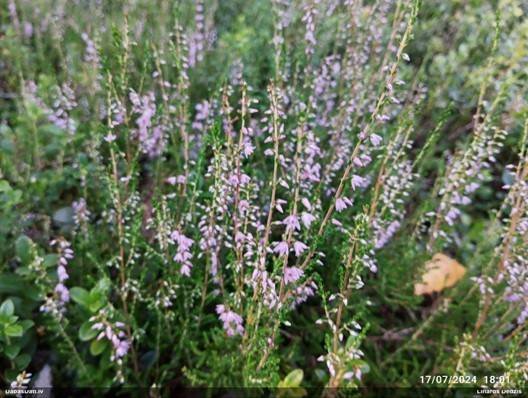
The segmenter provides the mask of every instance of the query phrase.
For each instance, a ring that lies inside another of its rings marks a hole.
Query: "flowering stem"
[[[298,206],[299,196],[300,180],[301,170],[301,155],[302,146],[303,130],[300,125],[298,128],[297,140],[296,155],[296,174],[295,183],[296,185],[294,197],[293,209],[292,213],[293,217],[297,217]],[[281,281],[279,295],[279,303],[282,303],[283,295],[284,294],[285,280],[289,255],[288,256],[288,252],[284,257]],[[294,229],[295,228],[291,227],[288,232],[287,240],[288,248],[290,248]]]
[[[135,375],[139,382],[139,366],[137,356],[133,342],[133,338],[130,325],[131,323],[125,291],[126,289],[126,279],[124,257],[124,247],[123,243],[124,239],[124,233],[122,211],[122,204],[119,187],[119,181],[118,177],[117,164],[113,148],[110,149],[112,165],[115,188],[116,192],[117,211],[119,238],[119,254],[120,264],[119,271],[121,286],[119,295],[121,299],[122,305],[126,320],[126,330],[127,336],[130,342],[131,352]]]
[[[498,264],[498,268],[494,277],[494,281],[497,282],[502,273],[512,247],[511,245],[514,235],[517,230],[521,215],[524,213],[526,205],[521,194],[519,194],[516,199],[517,199],[513,209],[517,209],[511,217],[510,225],[506,236],[503,242],[503,250],[501,258]],[[475,339],[480,329],[486,320],[488,312],[491,306],[492,299],[492,295],[487,295],[485,303],[474,328],[472,335]],[[526,163],[521,173],[520,178],[516,181],[526,181],[528,178],[528,163]]]

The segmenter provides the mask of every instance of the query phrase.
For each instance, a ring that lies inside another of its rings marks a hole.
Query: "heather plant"
[[[0,225],[0,379],[6,385],[26,387],[47,363],[52,369],[52,384],[61,387],[227,387],[288,387],[303,395],[306,388],[341,387],[424,386],[424,375],[464,376],[471,386],[525,387],[528,381],[528,94],[527,90],[528,24],[526,4],[514,0],[459,2],[313,0],[81,2],[4,0],[1,4]],[[428,261],[439,252],[465,265],[466,274],[450,286],[420,296],[414,286],[425,279]],[[433,384],[454,389],[455,379],[440,379]]]

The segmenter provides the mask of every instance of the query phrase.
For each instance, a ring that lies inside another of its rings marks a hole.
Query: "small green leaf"
[[[14,369],[10,368],[12,369],[6,369],[5,372],[5,376],[8,381],[15,381],[17,376],[19,373],[18,369]]]
[[[112,284],[110,279],[106,277],[102,277],[96,285],[92,290],[92,293],[96,291],[100,293],[105,294],[111,289]]]
[[[86,289],[79,287],[72,287],[70,290],[70,296],[72,300],[81,305],[85,307],[88,307],[90,303],[90,294]]]
[[[45,124],[41,126],[40,125],[39,129],[41,132],[46,133],[57,136],[60,136],[64,134],[64,131],[60,128],[54,124]]]
[[[0,294],[15,294],[19,293],[24,290],[23,287],[23,282],[22,278],[18,275],[10,273],[5,273],[7,274],[0,275]]]
[[[502,182],[506,185],[510,185],[511,187],[515,181],[515,176],[506,169],[504,169],[502,176]]]
[[[18,266],[15,271],[17,275],[23,276],[30,275],[32,272],[29,266]],[[8,287],[8,289],[12,289],[12,285],[11,287]],[[17,293],[19,292],[15,292],[13,293]]]
[[[57,254],[48,254],[43,257],[43,260],[42,265],[47,268],[50,267],[58,265],[59,257]]]
[[[322,369],[319,368],[315,369],[315,374],[319,382],[321,382],[324,384],[326,384],[327,383],[329,378],[327,372],[326,372]]]
[[[14,325],[10,325],[5,328],[4,332],[6,336],[15,337],[21,337],[23,333],[23,328],[22,326],[17,324],[12,324]]]
[[[7,299],[9,300],[4,301],[0,307],[0,314],[10,316],[14,314],[14,305],[12,301],[13,300]]]
[[[16,358],[20,351],[20,345],[18,344],[14,344],[7,346],[4,350],[4,352],[9,359],[12,360]]]
[[[31,320],[24,320],[19,322],[19,325],[22,326],[23,330],[26,331],[32,327],[33,325],[34,327],[34,322]]]
[[[96,337],[97,335],[100,331],[93,329],[92,328],[92,323],[88,322],[83,323],[79,330],[79,337],[81,341],[89,341]]]
[[[40,301],[44,300],[44,298],[40,292],[36,289],[26,289],[23,294],[24,298],[26,298],[32,301]]]
[[[95,312],[100,309],[103,305],[103,299],[104,297],[102,293],[98,291],[92,290],[89,295],[88,303],[88,307],[90,311]]]
[[[30,355],[24,353],[16,357],[16,358],[14,361],[15,364],[18,369],[23,370],[27,368],[31,361],[31,356],[28,356]]]
[[[16,253],[19,258],[23,264],[28,264],[31,262],[32,256],[31,250],[33,243],[30,238],[22,234],[17,240],[15,246]]]
[[[68,225],[73,225],[74,221],[74,212],[72,207],[63,207],[55,212],[52,217],[53,221],[57,226],[62,227]]]
[[[90,352],[93,356],[97,356],[104,352],[105,350],[108,346],[108,341],[104,339],[100,339],[102,340],[94,340],[90,345]]]
[[[294,387],[299,387],[303,379],[304,374],[302,369],[295,369],[289,373],[281,383],[281,387],[291,388]]]

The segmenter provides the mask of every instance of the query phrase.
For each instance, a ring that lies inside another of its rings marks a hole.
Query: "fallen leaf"
[[[439,292],[448,287],[454,286],[458,281],[462,279],[466,272],[466,268],[455,260],[441,253],[436,253],[432,259],[425,264],[426,272],[422,277],[422,283],[416,283],[414,287],[414,295],[420,295],[431,294],[434,292]]]

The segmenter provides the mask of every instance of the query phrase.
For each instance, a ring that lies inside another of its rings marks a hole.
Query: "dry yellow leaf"
[[[425,264],[426,272],[422,277],[422,283],[416,283],[414,289],[414,294],[419,295],[430,294],[434,292],[439,292],[448,287],[454,286],[460,279],[462,279],[466,271],[465,267],[455,260],[441,253],[436,253],[432,259]]]

